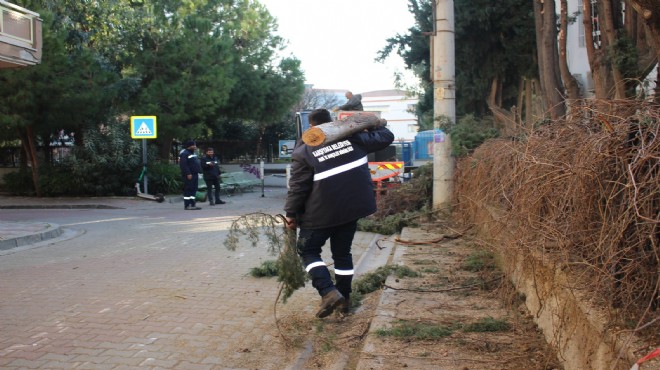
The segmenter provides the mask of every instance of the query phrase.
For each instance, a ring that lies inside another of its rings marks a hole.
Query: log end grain
[[[316,127],[311,127],[302,134],[302,139],[305,144],[312,146],[317,146],[322,144],[325,140],[326,136],[324,132],[320,128]]]

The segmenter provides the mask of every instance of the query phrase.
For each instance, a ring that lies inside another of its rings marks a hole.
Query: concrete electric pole
[[[450,120],[453,125],[456,119],[455,114],[455,45],[454,22],[454,0],[434,0],[434,14],[435,18],[433,34],[431,38],[431,70],[434,87],[434,129],[439,129],[439,118],[443,116]],[[454,160],[451,154],[451,143],[448,134],[435,132],[433,142],[433,209],[446,208],[450,206],[453,187]]]

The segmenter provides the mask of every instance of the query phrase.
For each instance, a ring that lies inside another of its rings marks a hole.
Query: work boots
[[[345,302],[345,299],[338,290],[334,289],[323,296],[322,299],[319,311],[315,314],[317,318],[323,318],[328,316],[340,305]]]
[[[343,316],[345,316],[349,315],[350,307],[350,298],[345,298],[345,300],[339,305],[338,309],[339,313]]]

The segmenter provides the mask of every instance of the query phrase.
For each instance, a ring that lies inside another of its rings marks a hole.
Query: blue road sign
[[[131,116],[131,137],[135,139],[153,139],[157,138],[157,121],[156,116]]]

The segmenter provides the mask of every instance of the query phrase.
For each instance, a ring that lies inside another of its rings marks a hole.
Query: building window
[[[591,14],[593,33],[594,46],[596,49],[600,48],[601,42],[600,38],[601,34],[599,23],[597,8],[597,0],[591,0]],[[582,13],[583,7],[583,0],[578,0],[578,5],[580,14],[577,19],[578,23],[578,41],[579,47],[586,47],[585,32]]]
[[[10,37],[24,42],[33,43],[33,33],[32,20],[31,16],[14,11],[0,6],[0,35]]]

